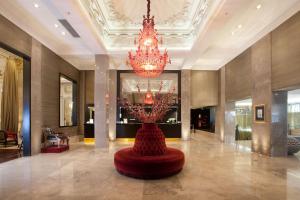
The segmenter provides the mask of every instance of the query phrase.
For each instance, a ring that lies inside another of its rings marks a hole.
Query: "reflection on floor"
[[[239,140],[235,142],[236,144],[236,148],[241,149],[247,150],[247,151],[251,152],[251,140]]]
[[[294,156],[286,158],[271,158],[255,154],[243,149],[239,149],[232,145],[222,144],[211,135],[205,134],[197,134],[192,140],[183,142],[171,142],[167,145],[179,148],[186,153],[186,164],[183,171],[178,175],[162,180],[141,180],[129,178],[118,174],[115,170],[113,164],[113,154],[117,150],[133,143],[110,143],[109,149],[96,149],[91,145],[77,144],[72,146],[70,151],[59,154],[41,154],[30,157],[25,157],[0,164],[0,199],[67,199],[83,199],[88,200],[101,199],[150,199],[171,200],[198,199],[273,199],[299,199],[300,193],[300,161]]]
[[[22,155],[19,152],[19,148],[18,150],[17,146],[12,146],[14,147],[0,147],[0,163],[1,163],[15,159],[20,157]]]

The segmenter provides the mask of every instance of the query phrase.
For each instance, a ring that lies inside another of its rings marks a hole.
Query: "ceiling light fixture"
[[[66,34],[63,30],[61,33],[64,37]]]
[[[39,5],[36,3],[34,3],[34,7],[37,8],[39,8]]]
[[[259,10],[262,6],[263,5],[259,4],[256,6],[257,10]]]
[[[58,28],[58,24],[54,24],[54,27],[57,28]]]
[[[166,49],[162,55],[158,47],[158,43],[159,43],[156,29],[154,27],[155,23],[154,22],[154,16],[150,17],[150,0],[147,0],[147,16],[143,16],[143,28],[140,32],[138,38],[138,46],[135,55],[130,50],[129,55],[129,59],[128,61],[136,74],[140,76],[145,77],[151,78],[158,77],[163,71],[167,63],[171,63]],[[162,44],[162,39],[161,42]]]
[[[241,23],[240,25],[239,23],[238,28],[241,29],[242,27]]]

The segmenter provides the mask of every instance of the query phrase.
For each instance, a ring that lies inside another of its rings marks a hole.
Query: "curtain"
[[[6,65],[3,77],[2,99],[1,102],[1,128],[2,130],[11,131],[17,133],[18,131],[18,76],[16,60],[13,58],[9,58]]]

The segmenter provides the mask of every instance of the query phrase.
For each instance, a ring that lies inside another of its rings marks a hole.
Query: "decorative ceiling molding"
[[[115,48],[129,49],[134,47],[134,40],[137,36],[138,30],[141,28],[142,24],[143,8],[146,7],[146,1],[136,0],[80,0],[82,6],[87,12],[102,39],[106,48],[109,52],[113,52]],[[191,48],[195,40],[203,21],[206,17],[211,5],[212,0],[167,0],[161,1],[157,0],[153,0],[151,10],[153,15],[155,15],[155,21],[159,34],[163,37],[165,45],[168,46],[169,50],[181,48],[185,50]]]

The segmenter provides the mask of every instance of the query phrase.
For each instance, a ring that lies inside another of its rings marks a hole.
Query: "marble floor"
[[[251,153],[248,148],[238,145],[222,144],[210,134],[197,134],[192,140],[184,142],[169,142],[168,145],[182,149],[186,156],[186,163],[182,172],[178,175],[161,180],[138,180],[120,175],[114,170],[113,155],[116,150],[132,144],[116,142],[110,144],[108,149],[97,149],[90,145],[78,144],[72,145],[71,150],[61,154],[40,154],[36,156],[20,158],[0,164],[0,199],[45,200],[51,199],[60,200],[66,200],[123,199],[130,200],[141,199],[158,200],[210,199],[214,200],[223,199],[281,199],[300,199],[300,162],[297,157],[292,156],[287,158],[271,158]]]

